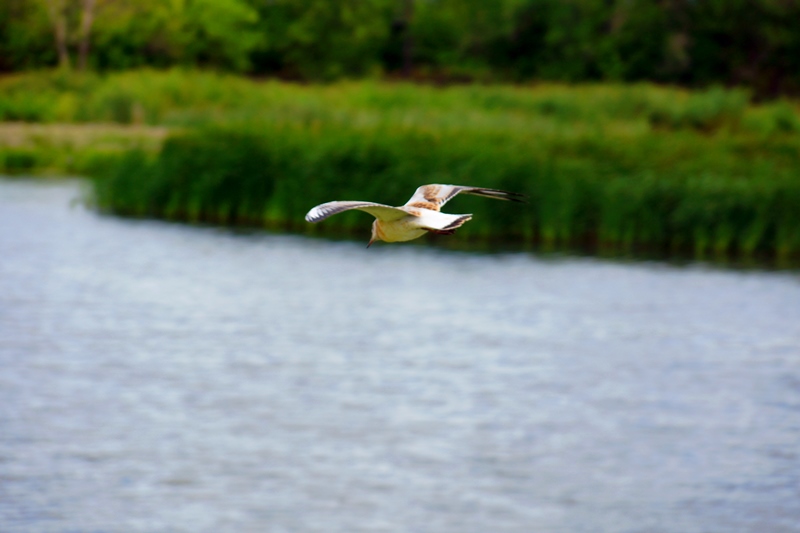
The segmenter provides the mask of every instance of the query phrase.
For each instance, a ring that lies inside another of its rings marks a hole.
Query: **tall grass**
[[[640,252],[692,254],[697,257],[766,256],[787,259],[800,253],[800,181],[790,169],[764,164],[741,165],[734,174],[732,164],[724,161],[716,169],[686,172],[698,166],[690,157],[669,167],[649,167],[629,153],[618,153],[618,139],[609,139],[598,145],[584,141],[566,145],[561,137],[540,143],[535,149],[487,134],[466,134],[346,127],[339,125],[293,126],[282,124],[191,131],[171,138],[157,157],[134,151],[113,175],[97,182],[99,205],[124,214],[165,217],[184,220],[277,226],[301,230],[339,232],[367,231],[368,216],[358,212],[339,215],[316,228],[303,223],[303,215],[312,205],[334,199],[365,199],[396,205],[404,202],[419,184],[433,182],[470,184],[512,190],[530,195],[530,205],[503,205],[479,199],[457,197],[452,203],[452,211],[475,213],[475,219],[458,231],[459,239],[508,240],[541,245],[551,249],[586,245],[603,253]],[[693,143],[682,146],[667,145],[659,148],[685,154],[693,148],[698,159],[704,148]]]
[[[451,205],[454,212],[473,212],[476,218],[457,232],[457,239],[510,240],[553,248],[583,246],[605,253],[678,253],[710,258],[733,256],[787,258],[800,256],[800,121],[795,103],[787,101],[752,106],[745,92],[718,88],[697,92],[648,85],[532,86],[466,86],[442,88],[371,82],[302,86],[273,82],[255,82],[208,73],[143,71],[98,78],[63,79],[54,74],[0,80],[0,108],[31,120],[101,121],[155,124],[176,128],[160,150],[131,148],[121,161],[96,181],[99,206],[123,214],[201,221],[279,226],[304,231],[341,232],[367,231],[368,215],[348,212],[312,227],[302,217],[312,205],[334,199],[365,199],[391,204],[402,204],[419,184],[435,182],[469,184],[513,190],[530,195],[528,206],[504,205],[481,199],[457,197]],[[52,98],[26,102],[24,94],[37,82]]]
[[[162,127],[125,127],[112,124],[50,124],[0,123],[0,172],[11,174],[43,174],[99,175],[116,162],[121,155],[133,149],[155,152],[159,150],[169,130]]]

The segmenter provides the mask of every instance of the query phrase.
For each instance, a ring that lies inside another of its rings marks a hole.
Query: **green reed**
[[[451,212],[474,212],[476,218],[457,233],[461,239],[502,240],[539,244],[549,249],[587,245],[603,252],[645,252],[690,254],[697,257],[764,256],[787,258],[800,253],[800,182],[789,168],[742,164],[734,175],[726,162],[718,172],[683,172],[696,166],[692,160],[659,169],[636,160],[613,159],[617,145],[610,139],[607,146],[594,146],[589,157],[581,157],[586,146],[580,143],[568,150],[561,139],[548,149],[532,149],[484,134],[436,134],[429,132],[324,126],[300,127],[262,124],[258,126],[191,131],[171,137],[157,156],[133,151],[109,177],[96,181],[100,206],[123,214],[164,217],[183,220],[260,225],[316,232],[367,232],[368,215],[358,212],[343,214],[314,227],[303,222],[303,215],[312,205],[335,199],[365,199],[391,204],[402,204],[419,184],[432,182],[472,184],[528,193],[531,203],[520,207],[460,196],[449,205]],[[685,146],[673,148],[682,155],[690,149]]]

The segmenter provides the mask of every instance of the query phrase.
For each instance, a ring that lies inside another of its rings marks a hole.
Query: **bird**
[[[406,204],[396,207],[365,201],[333,201],[314,206],[305,216],[306,222],[317,223],[331,216],[349,210],[358,210],[366,212],[375,217],[372,226],[372,233],[367,249],[378,239],[388,243],[410,241],[428,233],[443,235],[451,235],[461,226],[472,218],[472,214],[449,214],[440,212],[440,208],[451,199],[460,193],[522,203],[526,202],[526,196],[518,193],[494,189],[455,185],[431,184],[418,187]]]

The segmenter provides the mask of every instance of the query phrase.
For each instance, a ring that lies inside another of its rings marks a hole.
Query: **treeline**
[[[465,80],[653,81],[694,86],[721,84],[751,87],[758,97],[800,93],[800,0],[411,0],[38,0],[4,0],[0,5],[0,71],[14,71],[55,66],[111,71],[146,66],[200,66],[255,75],[276,75],[293,79],[319,80],[387,74],[446,81]]]

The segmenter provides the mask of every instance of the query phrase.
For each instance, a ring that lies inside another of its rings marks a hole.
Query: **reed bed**
[[[402,204],[419,184],[436,182],[470,184],[528,193],[531,202],[523,207],[460,196],[451,203],[453,212],[473,212],[476,218],[457,232],[457,240],[517,242],[552,249],[581,246],[600,253],[677,254],[703,258],[754,257],[788,260],[800,256],[800,121],[795,103],[786,100],[753,106],[745,91],[715,88],[696,92],[650,85],[424,86],[370,82],[347,82],[322,86],[304,86],[275,82],[255,82],[207,73],[146,71],[75,80],[27,78],[0,81],[0,110],[29,109],[29,120],[163,125],[173,128],[160,150],[132,146],[95,181],[99,207],[121,214],[229,224],[259,225],[306,232],[365,233],[370,218],[364,213],[345,213],[314,227],[303,222],[303,214],[314,204],[334,199],[364,199],[393,204]],[[52,92],[49,103],[19,105],[17,98],[34,82]]]

